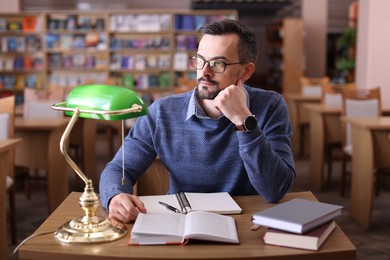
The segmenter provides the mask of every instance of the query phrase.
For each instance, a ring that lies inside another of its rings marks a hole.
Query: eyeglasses
[[[243,64],[247,63],[248,62],[243,62],[227,63],[221,60],[212,60],[208,61],[203,58],[199,56],[194,56],[190,58],[190,63],[192,67],[198,70],[199,70],[203,69],[206,63],[208,63],[211,70],[216,73],[223,73],[228,65]]]

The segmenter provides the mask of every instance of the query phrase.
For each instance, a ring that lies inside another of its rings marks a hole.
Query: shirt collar
[[[202,108],[196,98],[195,91],[195,87],[191,95],[188,106],[186,120],[187,120],[193,116],[195,116],[199,118],[205,118],[209,119],[210,117],[207,116]],[[250,104],[249,99],[249,95],[244,85],[244,90],[247,96],[247,102],[248,108]]]

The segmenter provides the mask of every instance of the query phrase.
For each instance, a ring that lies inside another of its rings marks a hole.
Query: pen
[[[176,213],[180,213],[182,212],[178,209],[164,202],[159,202],[159,204],[163,205],[165,207],[169,210],[170,210]]]

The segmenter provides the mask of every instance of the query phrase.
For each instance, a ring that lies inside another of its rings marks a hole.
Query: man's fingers
[[[109,218],[117,221],[123,223],[129,223],[134,220],[135,220],[136,216],[131,215],[130,213],[124,210],[124,212],[116,211],[110,211],[109,214]]]
[[[140,212],[145,213],[146,213],[147,209],[145,207],[143,202],[137,197],[136,196],[133,200],[133,203],[134,205]]]
[[[143,203],[137,196],[128,194],[119,194],[114,197],[111,201],[109,208],[109,217],[121,222],[125,223],[129,223],[131,221],[135,220],[139,212],[147,213]]]

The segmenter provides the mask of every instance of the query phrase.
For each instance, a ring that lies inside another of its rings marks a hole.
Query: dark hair
[[[202,26],[198,31],[199,35],[202,37],[207,34],[212,35],[216,35],[237,34],[239,37],[238,51],[239,57],[241,61],[248,61],[256,63],[257,58],[259,50],[258,49],[258,45],[256,37],[253,32],[244,25],[236,20],[228,19],[223,19],[208,23]]]

